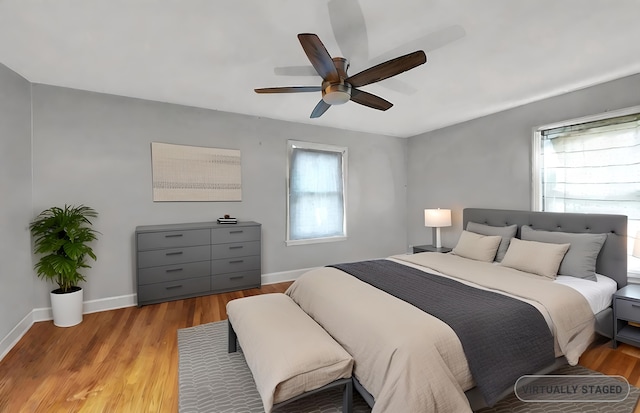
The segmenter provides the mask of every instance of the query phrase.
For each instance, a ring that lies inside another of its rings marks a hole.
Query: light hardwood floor
[[[255,289],[151,305],[140,308],[134,307],[86,315],[82,324],[68,328],[56,328],[50,321],[36,323],[0,363],[0,413],[31,412],[178,412],[177,363],[177,329],[226,319],[225,303],[235,298],[273,292],[283,292],[291,283],[279,283]],[[581,365],[608,374],[624,375],[633,385],[640,386],[640,350],[623,344],[616,350],[610,349],[610,342],[600,341],[592,346],[581,358]]]

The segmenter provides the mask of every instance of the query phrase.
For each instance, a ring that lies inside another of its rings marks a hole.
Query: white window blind
[[[640,229],[640,113],[636,113],[581,123],[576,123],[540,130],[537,162],[539,175],[537,191],[540,197],[540,210],[555,212],[606,213],[627,215],[629,220],[628,228],[629,272],[640,274],[640,259],[631,256],[636,239],[636,235]]]
[[[287,245],[292,245],[313,242],[323,242],[343,239],[346,235],[345,214],[345,197],[346,148],[302,142],[289,141],[288,207],[288,224]]]

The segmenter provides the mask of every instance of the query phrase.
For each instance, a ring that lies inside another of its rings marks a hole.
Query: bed
[[[303,275],[285,292],[355,358],[354,383],[374,412],[409,411],[468,412],[493,403],[509,393],[518,375],[548,372],[562,363],[575,364],[597,333],[611,338],[613,320],[611,306],[611,293],[626,284],[626,217],[621,215],[552,213],[506,210],[468,208],[463,211],[463,232],[452,254],[426,252],[412,255],[400,255],[357,263],[345,263],[311,270]],[[592,270],[580,279],[585,265]],[[566,276],[567,270],[578,275]]]

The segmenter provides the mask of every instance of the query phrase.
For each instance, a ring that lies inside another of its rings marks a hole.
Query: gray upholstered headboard
[[[465,208],[463,212],[463,229],[471,221],[493,226],[505,226],[517,224],[519,228],[516,237],[520,237],[520,229],[522,225],[528,225],[537,230],[558,231],[576,233],[608,233],[607,238],[597,259],[596,266],[597,273],[605,275],[617,281],[619,289],[627,284],[627,216],[621,215],[542,212],[514,210],[484,209],[475,208]]]

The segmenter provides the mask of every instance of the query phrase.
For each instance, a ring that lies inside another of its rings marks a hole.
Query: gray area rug
[[[265,413],[250,371],[240,350],[236,353],[227,354],[227,321],[221,321],[178,330],[179,366],[179,413]],[[624,413],[632,413],[640,394],[640,390],[632,386],[630,396],[625,401],[613,403],[524,403],[512,394],[491,408],[482,409],[477,413],[564,412]],[[341,413],[342,389],[335,389],[301,399],[281,407],[273,413]],[[580,366],[571,367],[567,366],[553,373],[568,375],[594,375],[596,381],[599,374]],[[370,408],[354,389],[354,413],[370,413]]]

